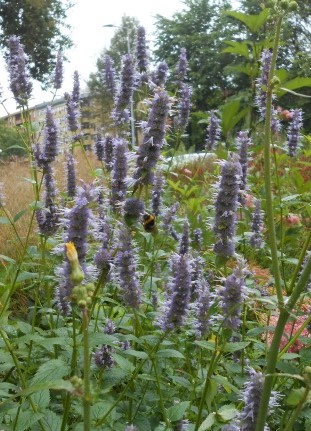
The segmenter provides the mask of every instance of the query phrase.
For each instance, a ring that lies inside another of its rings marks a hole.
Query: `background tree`
[[[70,38],[63,33],[65,28],[69,27],[65,25],[66,13],[71,5],[68,0],[1,0],[0,5],[0,47],[6,51],[7,47],[8,37],[12,35],[19,36],[30,61],[30,71],[33,78],[38,80],[43,83],[47,83],[47,80],[51,74],[56,61],[57,51],[61,48],[63,50],[72,46]]]
[[[22,156],[26,154],[26,150],[23,138],[19,132],[13,127],[8,126],[4,121],[0,121],[0,157],[5,159],[15,155],[16,156]]]

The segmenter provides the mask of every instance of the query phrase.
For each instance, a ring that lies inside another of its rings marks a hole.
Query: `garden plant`
[[[138,26],[135,52],[123,55],[120,75],[116,73],[110,56],[103,58],[102,82],[111,98],[112,110],[104,128],[99,128],[92,152],[86,149],[80,121],[80,93],[79,72],[75,72],[72,92],[64,95],[67,110],[68,140],[60,142],[52,105],[47,107],[45,123],[41,130],[34,129],[29,112],[32,88],[26,55],[19,37],[10,35],[8,63],[11,92],[19,106],[23,122],[17,130],[27,152],[29,173],[24,183],[32,187],[32,200],[15,214],[10,211],[10,184],[19,172],[2,184],[0,197],[1,229],[10,228],[10,253],[6,253],[6,244],[1,244],[0,270],[0,430],[85,431],[97,430],[132,431],[205,430],[242,431],[311,430],[311,313],[310,290],[311,276],[310,137],[303,135],[303,111],[279,106],[278,95],[290,92],[298,100],[305,95],[283,84],[277,62],[282,24],[297,7],[294,1],[274,0],[261,15],[262,25],[269,21],[271,32],[259,54],[252,107],[252,121],[242,115],[232,120],[229,134],[229,106],[209,111],[199,124],[206,129],[205,151],[199,154],[182,155],[191,107],[192,88],[188,78],[187,50],[181,47],[176,70],[169,71],[166,62],[161,62],[151,71],[144,27]],[[64,60],[59,52],[53,78],[54,98],[61,92]],[[54,168],[65,160],[65,180],[58,184]],[[87,178],[78,177],[77,158],[89,173]],[[27,230],[21,235],[18,224],[27,217]],[[227,125],[226,133],[222,134],[222,125]]]

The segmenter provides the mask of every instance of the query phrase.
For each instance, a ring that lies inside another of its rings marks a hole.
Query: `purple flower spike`
[[[79,129],[79,118],[80,114],[76,104],[72,98],[69,93],[65,93],[64,96],[66,104],[67,114],[67,119],[68,127],[71,132],[76,133]]]
[[[115,73],[114,62],[113,60],[109,55],[105,55],[104,60],[104,67],[102,75],[102,78],[105,86],[107,90],[112,97],[115,95],[116,84],[115,79],[116,71]]]
[[[104,153],[104,159],[106,167],[106,168],[109,172],[112,170],[113,164],[113,139],[111,135],[107,134],[106,134],[103,141]]]
[[[229,156],[228,160],[224,162],[222,166],[220,183],[218,185],[218,193],[215,205],[215,220],[213,229],[218,238],[218,242],[214,245],[214,250],[219,256],[228,257],[234,255],[235,250],[233,238],[234,238],[236,226],[236,213],[238,205],[238,198],[240,187],[240,183],[242,174],[242,170],[238,155],[233,154]]]
[[[57,90],[61,88],[63,80],[63,54],[61,50],[59,50],[57,56],[56,62],[54,75],[53,80],[54,88]]]
[[[194,307],[195,313],[195,325],[196,333],[199,338],[203,337],[209,333],[210,323],[210,317],[209,313],[210,305],[210,291],[208,282],[204,280],[200,280],[198,283],[197,292],[197,300]]]
[[[94,361],[96,366],[101,369],[111,369],[114,365],[115,363],[112,355],[113,351],[112,347],[107,345],[103,345],[100,349],[95,352],[94,357]]]
[[[32,88],[32,84],[30,80],[30,75],[27,69],[27,57],[24,51],[24,47],[20,42],[20,38],[16,36],[10,36],[9,41],[9,49],[8,66],[10,77],[10,88],[17,102],[21,105],[25,105],[31,96]]]
[[[75,165],[76,163],[73,156],[71,152],[66,153],[66,160],[67,180],[67,195],[68,197],[72,197],[76,196],[77,187],[76,186],[76,174]]]
[[[103,161],[104,159],[104,145],[102,137],[100,133],[97,133],[95,144],[95,152],[98,161]]]
[[[136,161],[137,167],[134,173],[134,178],[137,183],[148,185],[149,184],[153,184],[154,176],[154,170],[158,161],[163,143],[165,134],[166,122],[170,107],[170,103],[168,95],[165,90],[161,90],[156,93],[153,99],[147,123],[144,129],[143,142],[139,147],[137,153],[137,159]]]
[[[72,101],[78,106],[79,106],[80,100],[80,79],[78,71],[74,71],[73,80],[73,86],[72,97]]]
[[[263,213],[261,210],[260,200],[256,200],[255,205],[255,209],[252,215],[252,219],[251,228],[253,233],[250,239],[250,245],[256,249],[262,248],[264,244],[263,243],[263,237],[262,233],[263,229]]]
[[[114,107],[112,115],[116,125],[121,125],[129,121],[129,113],[128,109],[133,93],[135,81],[134,76],[134,64],[132,56],[129,54],[125,54],[122,59],[122,65],[121,76],[118,90],[117,90],[114,103]]]
[[[145,211],[145,205],[143,201],[136,198],[127,198],[125,202],[123,207],[124,215],[130,217],[136,218],[140,218],[143,214]]]
[[[209,123],[207,128],[206,149],[209,151],[214,149],[216,144],[219,140],[221,135],[221,126],[220,128],[221,120],[217,117],[218,111],[214,110],[212,110],[208,112],[210,115],[208,121]]]
[[[188,85],[182,83],[180,93],[180,98],[178,108],[178,117],[176,122],[177,126],[177,127],[180,131],[184,131],[188,125],[191,103],[192,88]]]
[[[154,181],[152,193],[152,211],[155,216],[159,216],[161,212],[162,198],[163,187],[164,185],[164,180],[162,174],[158,171],[155,175],[154,177]]]
[[[160,87],[164,87],[165,84],[168,77],[168,66],[166,62],[162,62],[160,63],[159,63],[156,70],[153,75],[153,79],[152,79],[155,85]]]
[[[43,158],[45,162],[50,163],[54,161],[58,153],[58,149],[59,145],[58,140],[58,132],[55,120],[53,114],[52,109],[49,105],[46,110],[46,118],[44,132],[44,143]]]
[[[45,236],[50,236],[56,233],[59,225],[59,215],[58,210],[54,202],[57,193],[54,178],[53,171],[50,165],[46,163],[44,170],[45,199],[45,204],[44,208],[41,208],[36,211],[36,216],[40,233]]]
[[[268,50],[263,50],[261,55],[260,64],[260,77],[256,81],[256,95],[255,99],[261,118],[263,119],[265,118],[267,90],[269,74],[271,64],[272,56],[272,52]]]
[[[177,72],[177,82],[178,82],[180,86],[184,81],[186,77],[188,68],[188,63],[186,50],[185,48],[181,48],[180,50],[179,63],[178,61]]]
[[[114,146],[114,157],[112,173],[111,198],[111,204],[115,209],[120,203],[124,201],[126,196],[127,190],[127,162],[128,158],[127,151],[128,145],[126,140],[121,138],[115,138],[113,142]]]
[[[144,27],[143,26],[139,26],[137,30],[137,39],[136,48],[137,66],[140,73],[146,72],[148,67],[148,58],[147,54],[146,37],[146,31]]]
[[[302,125],[303,116],[302,111],[301,109],[292,109],[294,110],[290,110],[291,116],[292,114],[292,119],[288,129],[287,136],[288,156],[292,157],[296,156],[300,141],[301,137],[300,132]]]
[[[182,255],[177,255],[172,264],[173,276],[169,288],[171,294],[168,300],[167,307],[167,311],[165,315],[161,326],[164,331],[169,330],[178,329],[183,324],[188,312],[191,289],[191,267],[189,258],[187,254]]]
[[[183,227],[183,231],[181,237],[179,247],[179,254],[181,255],[185,254],[189,252],[190,241],[189,232],[189,224],[188,220],[186,220]]]
[[[126,227],[122,227],[120,232],[119,239],[119,250],[116,259],[116,265],[118,270],[119,276],[119,281],[122,292],[123,298],[126,305],[132,308],[138,308],[141,303],[142,292],[138,282],[137,267],[131,235],[130,231]]]
[[[246,289],[245,282],[245,278],[248,272],[245,261],[242,259],[238,261],[236,269],[226,278],[224,289],[220,292],[222,313],[224,317],[224,326],[233,330],[238,330],[240,326],[241,322],[241,312],[242,302],[244,298]]]

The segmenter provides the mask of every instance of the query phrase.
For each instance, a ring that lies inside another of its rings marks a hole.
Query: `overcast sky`
[[[102,27],[107,24],[120,25],[122,16],[124,15],[137,17],[141,24],[146,28],[147,34],[147,39],[151,41],[153,37],[155,15],[160,14],[167,17],[171,17],[174,13],[183,9],[184,5],[182,0],[88,0],[74,0],[75,4],[68,12],[68,22],[72,27],[70,34],[75,46],[66,54],[71,63],[65,63],[65,78],[63,87],[60,94],[72,90],[72,76],[75,69],[80,72],[82,88],[90,73],[95,70],[96,61],[103,49],[109,46],[111,37],[113,36],[115,29]],[[5,98],[12,98],[11,93],[8,89],[7,72],[3,59],[1,57],[0,64],[0,83]],[[40,90],[40,86],[37,82],[33,94],[34,98],[30,103],[31,106],[41,102],[50,100],[50,93],[45,93]],[[6,102],[7,109],[11,112],[15,112],[15,102],[11,99]],[[6,115],[2,107],[0,107],[0,116]]]

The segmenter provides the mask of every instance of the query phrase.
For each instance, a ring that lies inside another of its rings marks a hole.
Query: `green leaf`
[[[246,342],[236,342],[226,343],[226,345],[224,347],[224,352],[229,352],[231,353],[237,351],[242,350],[250,344],[250,341]]]
[[[32,400],[39,410],[42,410],[48,407],[50,400],[50,394],[48,389],[46,389],[39,391],[35,392],[32,396]]]
[[[226,422],[236,417],[238,413],[238,409],[232,404],[228,405],[225,405],[220,408],[217,413],[220,417],[222,421]]]
[[[263,9],[261,13],[257,15],[251,15],[245,14],[241,12],[231,11],[226,11],[225,14],[234,18],[238,20],[248,27],[252,33],[257,33],[260,29],[266,22],[269,15],[270,10],[266,8],[264,9]]]
[[[22,210],[16,214],[13,218],[13,221],[16,222],[28,211],[26,210]]]
[[[115,361],[119,366],[121,369],[125,371],[130,373],[134,371],[135,367],[134,366],[131,362],[120,355],[119,355],[115,353],[113,355]]]
[[[9,224],[11,223],[9,218],[4,216],[1,216],[0,219],[0,224]]]
[[[35,384],[43,382],[54,381],[62,378],[63,377],[68,375],[70,371],[70,367],[65,362],[60,359],[51,359],[45,363],[40,366],[32,380],[32,384]]]
[[[185,359],[184,355],[178,351],[173,349],[166,349],[162,350],[159,350],[156,354],[157,357],[160,358],[176,358]]]
[[[235,392],[233,393],[239,394],[240,392],[239,388],[238,388],[232,384],[228,381],[227,377],[222,376],[218,375],[214,375],[216,376],[212,376],[212,380],[221,385],[226,391],[228,393]]]
[[[311,87],[311,78],[298,77],[284,83],[282,83],[281,88],[278,89],[277,93],[278,97],[281,97],[288,92],[285,90],[292,90],[305,87]]]
[[[15,264],[16,262],[15,260],[7,256],[0,254],[0,259],[8,262],[11,263]]]
[[[45,413],[34,412],[31,410],[27,411],[22,411],[18,416],[18,420],[16,428],[15,427],[16,431],[23,431],[31,429],[33,429],[33,425],[35,424],[41,419],[45,416]]]
[[[211,428],[214,424],[216,420],[216,413],[214,412],[212,413],[210,413],[200,426],[198,431],[205,431]]]
[[[223,53],[228,53],[237,54],[249,59],[249,55],[250,55],[248,43],[245,41],[241,42],[235,41],[223,41],[229,46],[221,51]]]
[[[21,271],[18,276],[16,282],[22,282],[28,280],[37,279],[38,277],[38,273],[33,273],[25,271]]]
[[[215,342],[211,341],[197,340],[199,341],[195,341],[195,345],[196,343],[199,347],[210,350],[210,351],[214,351],[215,349]]]
[[[58,416],[57,414],[52,411],[48,410],[45,411],[44,419],[41,421],[44,423],[45,431],[51,431],[60,430],[61,428],[62,420],[62,416]]]
[[[147,359],[148,357],[147,353],[146,353],[142,351],[138,351],[130,349],[124,351],[124,354],[126,354],[142,359]]]
[[[184,415],[190,404],[190,401],[183,401],[167,409],[167,416],[170,421],[175,422],[173,421],[178,421],[182,419]]]
[[[294,407],[298,405],[304,394],[305,390],[304,388],[299,388],[297,389],[293,389],[289,394],[286,400],[285,399],[285,404]]]

